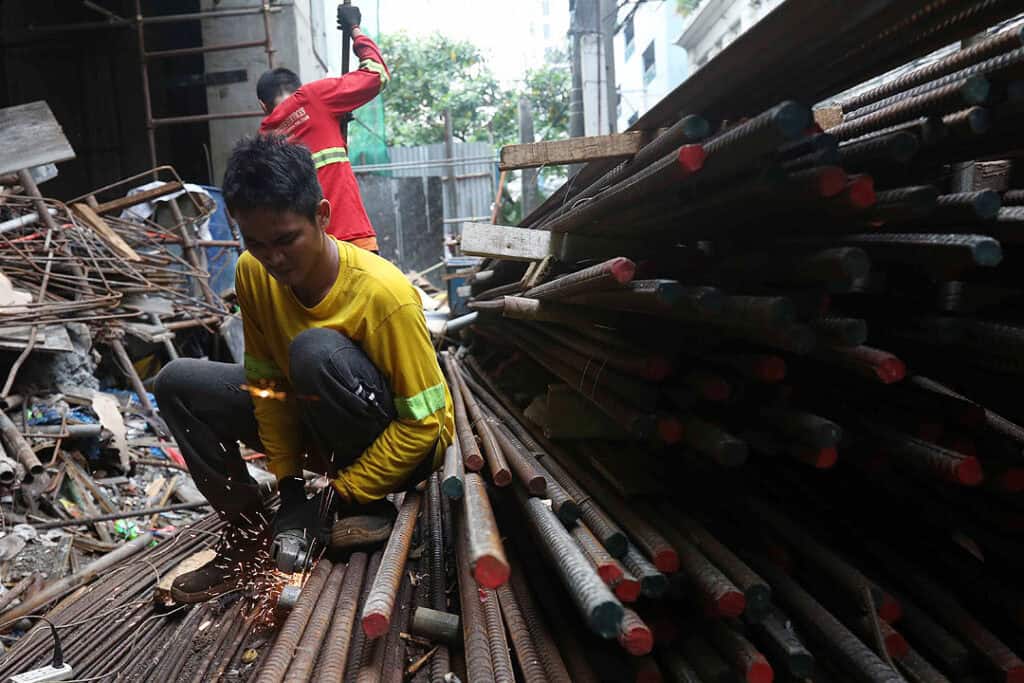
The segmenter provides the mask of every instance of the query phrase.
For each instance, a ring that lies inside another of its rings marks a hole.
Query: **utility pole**
[[[574,0],[570,28],[570,35],[572,39],[572,95],[570,103],[570,137],[602,135],[612,131],[611,116],[608,106],[606,53],[602,28],[601,6],[604,0]]]
[[[453,121],[450,108],[446,108],[444,112],[445,144],[445,156],[448,161],[445,174],[448,203],[448,213],[447,218],[451,219],[458,217],[459,207],[457,193],[457,181],[454,160],[455,156],[454,149]]]
[[[522,192],[522,215],[526,217],[538,204],[538,189],[537,184],[538,174],[537,169],[530,168],[521,170]],[[533,114],[530,100],[525,95],[519,98],[518,113],[520,143],[530,143],[534,142]]]
[[[614,54],[614,40],[618,23],[618,0],[599,0],[600,24],[602,39],[604,70],[607,97],[606,106],[608,114],[608,124],[606,133],[617,133],[618,103]]]

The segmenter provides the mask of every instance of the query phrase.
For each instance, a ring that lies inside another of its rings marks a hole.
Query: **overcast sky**
[[[523,70],[542,57],[544,44],[562,43],[569,24],[568,0],[519,0],[509,3],[496,3],[491,0],[352,0],[361,8],[364,24],[372,34],[379,25],[379,31],[386,33],[402,31],[415,35],[425,35],[438,31],[454,38],[469,40],[480,47],[498,78],[507,83],[522,77]],[[328,31],[332,71],[336,71],[340,64],[340,39],[338,31]],[[334,4],[328,2],[329,26],[333,26]],[[543,27],[547,22],[549,39],[545,40]],[[545,5],[548,10],[548,19],[543,18]],[[532,23],[533,38],[529,35]]]

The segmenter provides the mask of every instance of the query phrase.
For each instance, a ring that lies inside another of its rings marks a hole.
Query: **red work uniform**
[[[326,78],[305,84],[278,105],[261,123],[260,133],[283,135],[293,142],[301,143],[311,150],[324,196],[331,204],[331,219],[326,231],[338,239],[371,250],[377,250],[376,236],[361,199],[355,176],[349,161],[347,143],[340,132],[339,119],[374,98],[388,83],[390,76],[377,45],[364,34],[354,38],[353,49],[360,60],[359,69],[337,78]]]

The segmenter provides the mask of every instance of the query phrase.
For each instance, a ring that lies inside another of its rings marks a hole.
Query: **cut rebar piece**
[[[1001,207],[1001,197],[999,193],[993,190],[984,190],[940,195],[935,200],[939,208],[938,217],[946,221],[956,221],[961,220],[966,222],[990,220],[996,217]]]
[[[495,436],[490,423],[480,408],[472,392],[463,379],[461,365],[457,359],[451,357],[449,361],[453,375],[449,380],[456,384],[462,396],[467,414],[480,440],[484,456],[494,484],[498,486],[506,486],[512,482],[512,475],[502,450]],[[473,469],[467,460],[467,469]]]
[[[735,683],[736,675],[714,648],[701,636],[695,633],[683,639],[681,646],[682,653],[686,660],[698,674],[701,682],[708,683]]]
[[[464,493],[464,463],[458,438],[445,451],[444,462],[440,487],[442,492],[450,499],[456,500],[462,497]]]
[[[551,683],[569,683],[571,680],[550,630],[545,622],[523,575],[520,567],[513,565],[509,583],[522,613],[547,678]]]
[[[612,586],[622,580],[624,574],[621,564],[607,552],[601,544],[599,539],[588,529],[584,523],[579,523],[571,528],[571,533],[583,552],[591,562],[598,574],[607,585]]]
[[[796,634],[788,618],[776,608],[772,607],[761,619],[748,619],[747,623],[764,647],[772,662],[782,662],[787,672],[796,679],[805,679],[811,677],[815,668],[815,659]]]
[[[951,675],[958,678],[964,676],[969,668],[970,654],[964,643],[945,628],[933,620],[931,616],[903,595],[899,595],[898,598],[902,607],[902,617],[899,623],[900,627],[913,641],[921,649],[945,671]]]
[[[320,597],[321,592],[331,573],[333,566],[329,560],[321,560],[314,569],[303,589],[296,604],[277,637],[271,650],[264,661],[257,679],[258,683],[279,683],[284,680],[285,674],[294,656],[297,647]]]
[[[547,485],[546,479],[535,458],[531,454],[527,453],[522,445],[510,432],[505,426],[495,420],[492,424],[494,434],[513,472],[529,493],[534,496],[545,497]]]
[[[421,502],[421,495],[415,492],[407,492],[394,524],[393,530],[384,551],[380,565],[362,611],[361,622],[364,633],[371,640],[387,634],[396,598],[404,571]]]
[[[1018,26],[984,38],[978,42],[965,47],[931,63],[916,69],[842,102],[843,111],[852,111],[906,90],[958,71],[987,59],[1018,48],[1024,44],[1024,28]]]
[[[333,566],[319,596],[299,641],[295,644],[294,655],[284,680],[288,683],[303,683],[309,679],[323,643],[328,635],[328,629],[332,617],[336,612],[336,605],[346,572],[346,566],[340,563]]]
[[[774,678],[773,669],[761,652],[744,636],[721,620],[708,622],[708,631],[711,642],[746,683],[771,683]]]
[[[836,659],[843,671],[855,675],[860,679],[874,683],[903,683],[902,677],[894,671],[797,583],[769,562],[757,560],[755,567],[758,572],[769,580],[774,593],[783,604],[788,613],[799,621],[802,631]]]
[[[647,655],[653,650],[654,638],[651,630],[636,612],[628,608],[624,610],[624,615],[617,638],[620,644],[630,655],[638,657]]]
[[[989,94],[990,86],[989,81],[982,76],[972,76],[926,92],[920,95],[902,98],[881,108],[833,127],[827,131],[841,141],[850,139],[874,130],[911,120],[922,115],[943,114],[970,106],[983,103]]]
[[[470,681],[491,681],[495,680],[483,611],[480,601],[480,589],[472,575],[470,567],[465,515],[456,515],[456,571],[459,592],[466,668]]]
[[[482,469],[485,463],[474,436],[462,393],[457,370],[450,354],[443,353],[442,358],[449,383],[453,400],[457,436],[460,445],[460,449],[466,469],[474,472]]]
[[[463,500],[463,518],[467,544],[467,557],[474,579],[484,588],[496,588],[507,581],[509,574],[509,567],[504,548],[483,479],[477,473],[467,473],[465,481],[466,491]]]
[[[680,533],[668,526],[668,522],[662,517],[661,527],[680,552],[681,570],[696,591],[701,602],[708,612],[717,617],[738,617],[745,611],[747,604],[745,593],[738,587],[692,543]]]
[[[623,607],[603,582],[572,538],[546,505],[538,499],[528,497],[517,491],[520,502],[537,537],[543,544],[544,553],[555,568],[563,584],[568,591],[589,628],[602,637],[611,638],[618,634],[623,615]]]
[[[501,609],[516,656],[525,681],[546,681],[545,669],[534,642],[532,633],[514,592],[509,585],[505,583],[495,591],[498,598]]]
[[[508,643],[505,632],[505,628],[497,595],[493,589],[481,588],[478,592],[485,623],[489,653],[496,683],[516,683],[511,661]]]
[[[666,576],[653,565],[647,559],[636,547],[630,544],[625,555],[621,559],[622,563],[630,573],[634,575],[640,582],[642,595],[654,599],[662,597],[667,591],[669,587],[669,582]]]
[[[897,131],[845,143],[839,147],[840,160],[843,167],[851,171],[862,171],[894,164],[906,164],[915,156],[920,148],[919,138],[908,131]]]
[[[851,371],[863,377],[885,384],[890,384],[901,381],[906,373],[906,367],[902,360],[889,352],[862,345],[854,347],[841,347],[821,348],[814,352],[814,358],[828,364],[838,366]]]
[[[627,258],[617,257],[587,268],[561,276],[523,292],[522,297],[541,300],[564,299],[583,293],[624,286],[633,279],[636,271],[636,265]]]

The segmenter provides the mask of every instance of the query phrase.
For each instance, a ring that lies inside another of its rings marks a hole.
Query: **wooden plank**
[[[129,261],[137,262],[141,261],[141,257],[111,228],[107,222],[85,203],[72,204],[72,209],[85,223],[91,227],[104,242],[120,256]]]
[[[621,240],[569,233],[554,233],[544,230],[478,223],[464,223],[461,240],[462,254],[521,261],[538,261],[550,256],[569,263],[583,258],[611,258],[617,256],[625,256],[631,258],[648,258],[666,252],[666,245],[650,240]]]
[[[181,190],[183,186],[179,181],[170,181],[161,186],[117,199],[99,204],[95,207],[95,211],[99,214],[122,210]]]
[[[42,100],[25,104],[0,109],[0,171],[0,175],[47,164],[74,159],[76,155],[60,126],[46,102]]]
[[[504,146],[501,150],[500,170],[509,170],[537,167],[547,165],[561,165],[613,158],[629,157],[637,153],[646,141],[646,135],[642,130],[599,136],[579,137],[566,139]]]
[[[478,223],[464,223],[461,238],[461,250],[463,254],[501,258],[510,260],[529,261],[540,260],[550,254],[552,233],[546,231]]]

